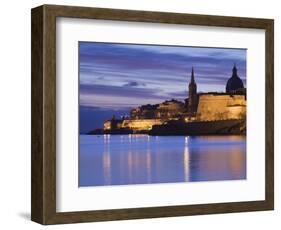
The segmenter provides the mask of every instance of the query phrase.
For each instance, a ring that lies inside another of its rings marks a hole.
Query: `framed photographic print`
[[[45,5],[32,9],[32,204],[31,219],[42,224],[53,224],[207,214],[267,210],[274,209],[274,96],[273,69],[274,60],[273,19],[264,19],[137,11],[66,6]]]

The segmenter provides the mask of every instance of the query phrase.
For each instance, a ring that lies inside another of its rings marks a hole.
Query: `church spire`
[[[194,74],[194,68],[192,66],[191,79],[191,83],[195,83]]]
[[[235,77],[237,76],[237,71],[236,64],[235,62],[232,70],[232,76]]]
[[[191,79],[188,88],[188,95],[189,93],[188,102],[188,110],[191,114],[196,113],[197,109],[198,101],[197,90],[197,86],[195,82],[194,72],[194,68],[192,67],[191,75]]]

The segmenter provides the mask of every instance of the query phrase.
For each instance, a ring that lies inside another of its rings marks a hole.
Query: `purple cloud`
[[[148,103],[149,101],[158,103],[162,100],[173,98],[181,100],[186,97],[191,68],[194,67],[195,71],[195,79],[197,83],[198,90],[202,92],[215,91],[225,91],[225,85],[231,74],[234,62],[238,68],[238,74],[241,78],[246,86],[246,49],[214,48],[170,46],[144,45],[128,44],[99,43],[91,42],[79,42],[79,51],[80,104],[89,106],[110,107],[111,103],[114,108],[120,107],[120,108]]]

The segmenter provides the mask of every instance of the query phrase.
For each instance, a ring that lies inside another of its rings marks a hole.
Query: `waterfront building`
[[[194,69],[192,66],[190,81],[188,85],[188,96],[185,100],[185,103],[178,100],[171,99],[158,104],[150,105],[152,104],[142,105],[131,110],[129,118],[117,119],[114,116],[111,120],[107,120],[104,124],[104,130],[125,129],[129,129],[135,131],[140,131],[151,130],[154,125],[160,125],[172,121],[186,122],[203,121],[234,120],[246,120],[246,90],[242,81],[237,74],[237,68],[234,64],[232,71],[232,75],[228,80],[226,84],[226,92],[217,92],[197,93],[197,85],[195,79],[195,74]]]

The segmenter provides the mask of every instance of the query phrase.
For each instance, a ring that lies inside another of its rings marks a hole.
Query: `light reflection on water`
[[[137,135],[94,135],[90,136],[84,135],[80,135],[79,176],[79,186],[123,185],[130,184],[165,183],[181,182],[204,181],[225,180],[246,179],[246,138],[243,136],[199,136],[195,137],[175,136],[159,136]]]

